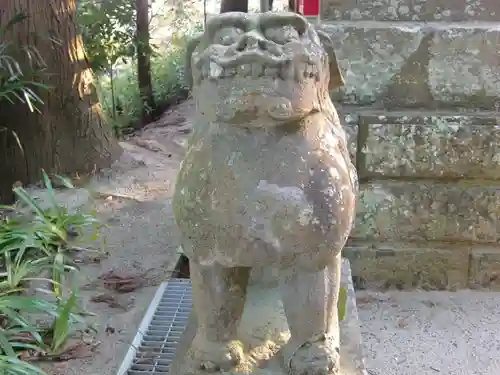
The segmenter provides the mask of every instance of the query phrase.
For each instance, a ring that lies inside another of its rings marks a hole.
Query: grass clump
[[[77,273],[78,269],[72,259],[75,249],[71,246],[72,240],[86,232],[88,228],[96,230],[98,222],[93,215],[67,212],[69,211],[57,203],[52,183],[47,174],[43,173],[44,180],[50,202],[48,208],[42,208],[32,196],[21,187],[14,188],[14,192],[18,200],[14,206],[1,206],[0,223],[0,373],[6,375],[45,374],[33,365],[32,361],[55,359],[67,352],[69,342],[78,327],[85,325],[85,313],[79,305],[78,290],[69,280],[72,273]],[[57,177],[68,189],[73,187],[68,180]]]

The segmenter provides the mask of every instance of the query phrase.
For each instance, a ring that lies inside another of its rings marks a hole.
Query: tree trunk
[[[142,126],[153,121],[153,115],[155,107],[151,74],[151,54],[149,28],[149,7],[148,0],[136,0],[136,31],[137,53],[137,67],[139,90],[143,104],[142,109]]]
[[[10,201],[12,184],[18,181],[24,184],[29,184],[39,181],[42,167],[48,173],[57,173],[72,176],[76,174],[85,175],[109,166],[119,157],[121,150],[113,134],[112,128],[104,120],[93,80],[93,75],[86,57],[81,37],[77,32],[75,23],[76,7],[76,0],[0,0],[0,21],[3,26],[16,14],[21,12],[29,17],[14,27],[13,32],[5,36],[5,40],[12,40],[16,46],[30,45],[36,47],[45,61],[47,67],[41,81],[51,87],[49,90],[36,90],[44,102],[40,107],[41,113],[30,112],[25,104],[0,103],[0,123],[9,130],[0,133],[0,201]],[[26,55],[19,55],[20,63],[27,67],[28,61]],[[19,147],[12,132],[18,136],[24,152]]]
[[[248,13],[248,0],[222,0],[220,13],[233,12],[241,12]]]

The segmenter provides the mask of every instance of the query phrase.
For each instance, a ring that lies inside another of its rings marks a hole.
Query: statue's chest
[[[330,189],[332,185],[345,185],[348,181],[347,166],[338,146],[338,138],[333,136],[323,137],[309,133],[307,137],[302,133],[284,135],[272,134],[257,136],[239,130],[232,133],[215,134],[202,138],[191,144],[181,176],[187,183],[182,183],[190,193],[185,198],[194,197],[207,209],[215,209],[236,211],[248,204],[267,200],[274,196],[272,200],[278,202],[304,200],[301,193],[305,189],[310,191]]]
[[[277,139],[270,137],[266,139],[238,139],[230,141],[222,139],[214,140],[211,145],[212,149],[211,169],[213,177],[220,179],[216,184],[227,181],[229,185],[242,191],[251,186],[256,185],[263,180],[279,185],[299,184],[306,177],[309,166],[313,161],[310,154],[311,149],[307,140],[296,137]]]

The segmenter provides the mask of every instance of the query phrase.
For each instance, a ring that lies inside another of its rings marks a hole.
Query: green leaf
[[[55,192],[52,185],[51,181],[45,170],[42,169],[43,180],[47,190],[52,206],[53,209],[58,210],[59,208],[58,204],[56,200]]]
[[[4,332],[0,332],[0,348],[2,352],[9,356],[13,357],[17,357],[17,356],[12,345],[9,341],[8,337],[5,336]]]
[[[63,282],[64,274],[65,270],[64,257],[64,253],[58,252],[55,256],[52,271],[53,271],[52,278],[55,283],[54,286],[54,292],[57,298],[62,298],[62,291],[61,286]]]
[[[28,363],[21,360],[16,357],[12,357],[7,355],[0,355],[0,373],[7,375],[48,375],[38,368]]]
[[[24,188],[20,187],[17,187],[13,189],[13,191],[17,197],[31,209],[33,213],[37,215],[41,218],[45,217],[43,210],[41,208],[35,201],[27,192]]]
[[[58,310],[58,317],[55,319],[53,327],[53,333],[52,352],[58,352],[62,348],[67,341],[71,332],[70,331],[70,327],[72,319],[72,310],[76,307],[77,301],[77,295],[75,290],[71,295],[68,300],[61,304],[62,308]]]
[[[338,304],[337,302],[338,315],[339,321],[343,321],[345,317],[347,306],[347,300],[348,296],[347,291],[344,287],[340,287],[339,293]]]
[[[70,179],[60,175],[57,174],[53,176],[57,179],[61,185],[62,185],[67,188],[71,189],[75,187],[74,186]]]
[[[14,25],[23,21],[26,19],[27,19],[27,17],[24,13],[20,12],[19,12],[13,16],[11,20],[2,28],[5,30],[10,30]]]

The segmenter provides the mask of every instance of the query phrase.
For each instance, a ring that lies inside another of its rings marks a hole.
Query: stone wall
[[[350,139],[351,152],[358,168],[361,184],[357,222],[345,254],[351,261],[357,287],[449,289],[488,287],[500,289],[500,130],[498,110],[500,91],[500,0],[322,0],[322,28],[331,35],[336,44],[337,55],[346,80],[345,87],[332,94],[343,116]]]

